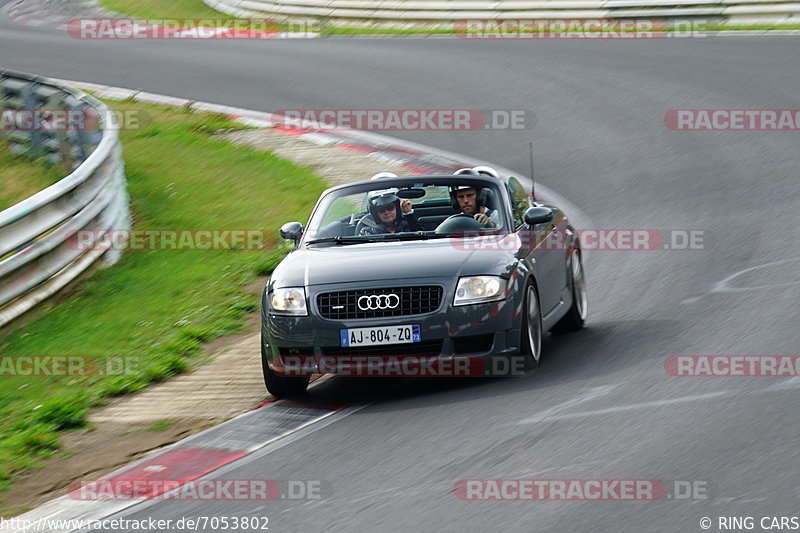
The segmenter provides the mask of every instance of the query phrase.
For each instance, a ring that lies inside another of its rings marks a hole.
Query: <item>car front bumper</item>
[[[510,370],[508,356],[519,353],[522,303],[519,292],[510,285],[506,298],[500,301],[456,307],[452,305],[456,280],[415,279],[412,284],[384,281],[312,286],[305,288],[309,315],[300,317],[263,313],[265,353],[270,370],[281,375],[309,375],[315,373],[330,373],[367,376],[461,376],[506,375]],[[323,318],[317,306],[317,296],[324,292],[412,285],[437,285],[443,288],[442,299],[437,310],[429,313],[391,317],[338,320]],[[340,333],[343,329],[390,326],[394,325],[420,325],[420,342],[374,346],[340,347]],[[515,372],[523,365],[514,362]]]

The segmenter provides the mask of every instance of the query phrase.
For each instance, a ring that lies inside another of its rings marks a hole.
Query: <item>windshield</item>
[[[392,179],[388,185],[382,179],[374,184],[362,184],[337,190],[324,196],[313,214],[305,234],[304,243],[324,242],[353,243],[368,241],[406,238],[429,238],[435,236],[447,236],[466,231],[472,232],[497,231],[506,229],[506,216],[499,198],[502,198],[496,185],[485,182],[476,182],[444,183],[433,181],[428,182],[416,178],[405,182]]]

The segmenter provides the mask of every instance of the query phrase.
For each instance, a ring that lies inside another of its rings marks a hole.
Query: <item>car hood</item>
[[[461,249],[449,239],[410,241],[326,246],[298,249],[289,254],[276,269],[271,278],[270,285],[275,287],[306,286],[344,283],[354,281],[402,280],[414,278],[447,277],[484,274],[510,274],[509,265],[515,262],[513,254],[505,251],[471,250]]]

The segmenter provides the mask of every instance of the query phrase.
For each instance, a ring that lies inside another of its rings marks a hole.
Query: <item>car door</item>
[[[562,291],[566,283],[565,264],[565,254],[563,243],[563,229],[557,229],[557,224],[563,220],[563,213],[552,205],[554,217],[552,222],[536,225],[530,228],[524,221],[524,215],[526,210],[533,205],[529,194],[516,178],[508,178],[507,186],[511,202],[511,211],[514,225],[523,243],[524,254],[535,263],[539,292],[540,305],[544,315],[556,307],[560,301]]]

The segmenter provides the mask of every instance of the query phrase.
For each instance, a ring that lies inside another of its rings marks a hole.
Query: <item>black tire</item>
[[[567,333],[576,331],[584,327],[588,311],[588,301],[586,291],[586,286],[585,275],[582,263],[581,254],[578,249],[573,249],[567,265],[570,277],[570,288],[572,295],[572,303],[566,314],[551,328],[551,332],[556,333]]]
[[[525,357],[525,365],[526,369],[531,369],[537,367],[541,358],[542,340],[542,326],[541,311],[539,303],[538,292],[533,282],[529,281],[525,288],[524,309],[524,321],[521,331],[522,336],[521,343],[521,352]]]
[[[306,393],[310,377],[287,377],[278,375],[269,368],[264,339],[262,333],[261,347],[262,367],[265,384],[267,389],[270,394],[277,398],[282,398],[300,395]]]

